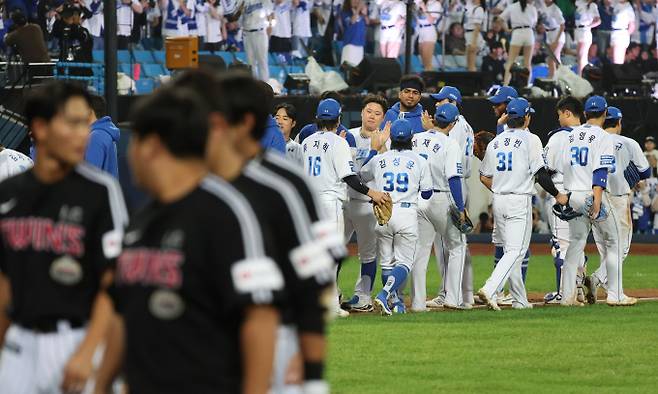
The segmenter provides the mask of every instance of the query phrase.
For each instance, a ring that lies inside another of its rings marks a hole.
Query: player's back
[[[561,153],[565,189],[569,191],[590,191],[592,187],[592,177],[595,170],[602,168],[607,168],[612,169],[615,163],[614,151],[611,136],[598,126],[586,124],[581,126],[574,128],[568,135]]]
[[[472,128],[463,115],[459,115],[457,122],[448,135],[456,141],[461,149],[462,157],[462,163],[465,177],[469,177],[471,170],[471,163],[473,156],[473,151],[474,133]]]
[[[562,169],[563,162],[561,158],[563,150],[568,140],[568,136],[572,128],[568,128],[561,128],[550,134],[549,140],[544,149],[544,154],[547,166],[553,172],[552,179],[554,184],[559,191],[564,191],[563,167]]]
[[[309,178],[310,182],[319,194],[335,197],[341,200],[345,200],[347,196],[346,189],[346,184],[342,181],[345,177],[354,173],[353,162],[348,144],[344,139],[333,132],[317,132],[304,140],[302,147],[305,174]]]
[[[463,176],[462,162],[462,152],[458,144],[455,140],[440,132],[432,131],[414,134],[413,146],[413,150],[421,156],[428,160],[428,164],[434,189],[441,191],[449,191],[448,179],[454,176]]]
[[[376,156],[364,168],[363,179],[373,179],[377,189],[389,193],[391,196],[393,203],[402,203],[417,204],[420,191],[433,190],[428,167],[427,160],[411,150],[392,150]]]
[[[9,149],[2,149],[0,152],[0,181],[27,170],[33,166],[33,162],[29,157],[17,151]]]
[[[649,164],[639,144],[634,140],[627,137],[616,134],[610,134],[614,150],[615,160],[615,164],[609,172],[607,190],[613,195],[622,195],[630,193],[630,188],[624,176],[624,171],[632,161],[637,166],[640,172],[642,172],[649,168]]]
[[[492,185],[492,191],[497,194],[532,194],[534,187],[534,174],[545,165],[542,154],[542,146],[539,137],[524,129],[509,129],[498,135],[488,146],[481,170],[482,175],[493,178]]]

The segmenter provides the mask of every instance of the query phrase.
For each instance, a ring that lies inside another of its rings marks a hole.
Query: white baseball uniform
[[[269,79],[268,52],[269,42],[266,29],[268,25],[268,17],[272,14],[273,6],[271,0],[244,0],[244,7],[241,19],[241,24],[243,28],[244,46],[248,61],[252,67],[254,75],[265,82]]]
[[[586,124],[575,128],[569,133],[562,147],[557,147],[561,153],[555,157],[547,157],[549,168],[560,171],[564,176],[564,187],[567,192],[571,192],[570,204],[576,211],[585,212],[585,199],[592,195],[593,174],[595,170],[603,168],[611,172],[615,165],[613,141],[610,135],[597,126]],[[604,262],[609,275],[608,301],[616,302],[624,298],[621,275],[622,275],[621,262],[623,256],[622,245],[622,232],[620,231],[618,214],[613,210],[608,193],[603,192],[602,204],[608,212],[608,217],[602,221],[593,221],[586,215],[570,220],[569,224],[571,243],[566,253],[562,276],[562,304],[571,305],[576,299],[576,274],[590,229],[596,226],[608,248]]]
[[[619,220],[621,236],[620,236],[622,256],[622,262],[629,253],[632,236],[632,221],[630,209],[631,190],[624,176],[624,171],[632,161],[637,166],[640,172],[646,171],[649,167],[648,161],[644,155],[643,151],[639,144],[634,140],[627,137],[615,134],[610,134],[613,143],[615,154],[615,165],[608,176],[607,192],[611,205],[610,209],[614,210]],[[601,256],[601,261],[605,261],[608,250],[602,242],[605,236],[594,226],[593,231],[598,250]],[[597,270],[593,273],[604,285],[607,281],[607,276],[606,265],[601,264]]]
[[[23,172],[29,169],[33,166],[33,161],[27,156],[15,150],[5,148],[5,149],[0,150],[0,181]]]
[[[344,213],[345,221],[345,239],[349,240],[354,232],[356,232],[359,257],[362,264],[370,263],[376,260],[377,256],[377,241],[375,235],[376,223],[376,219],[372,211],[372,206],[368,197],[351,189],[348,189],[349,200],[345,205]],[[356,143],[356,152],[354,160],[354,164],[355,172],[360,172],[370,152],[371,138],[362,136],[360,127],[348,130],[354,136]],[[355,294],[361,297],[370,298],[370,283],[363,283],[362,278],[360,276],[355,286]],[[365,184],[370,188],[376,189],[376,185],[373,180]]]
[[[286,143],[286,157],[293,162],[298,165],[303,166],[304,165],[304,161],[302,149],[302,146],[297,142],[290,138]]]
[[[416,250],[416,256],[412,273],[413,282],[411,295],[412,299],[412,310],[425,310],[426,304],[426,279],[427,267],[433,243],[438,233],[442,238],[443,244],[448,253],[446,272],[441,274],[445,277],[445,303],[458,307],[465,303],[462,294],[462,283],[464,268],[466,241],[465,237],[453,224],[450,218],[449,210],[453,202],[448,180],[453,177],[462,177],[461,150],[457,142],[441,132],[433,131],[428,131],[413,135],[414,151],[427,159],[430,171],[434,193],[429,200],[420,200],[418,210],[418,242]]]
[[[522,279],[521,264],[529,245],[532,229],[532,195],[534,191],[534,175],[544,166],[543,149],[539,137],[524,129],[509,129],[499,134],[488,146],[480,171],[483,176],[492,178],[493,204],[494,221],[498,223],[498,229],[505,253],[496,266],[492,274],[483,287],[486,294],[492,298],[509,278],[509,288],[513,301],[513,307],[525,308],[529,306],[524,284]]]
[[[424,191],[431,191],[433,187],[427,161],[416,153],[408,150],[399,151],[392,150],[376,156],[361,169],[361,177],[364,182],[375,181],[377,191],[381,190],[390,194],[393,202],[393,212],[389,222],[383,226],[376,226],[378,256],[383,270],[392,269],[397,265],[404,265],[410,272],[413,267],[418,238],[418,224],[417,211],[419,194]]]

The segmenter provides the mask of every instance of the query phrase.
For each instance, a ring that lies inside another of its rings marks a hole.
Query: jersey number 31
[[[498,160],[498,164],[496,168],[497,171],[512,171],[512,152],[498,152],[496,156]]]

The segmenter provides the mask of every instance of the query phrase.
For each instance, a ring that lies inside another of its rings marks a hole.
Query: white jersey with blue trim
[[[394,204],[401,203],[417,204],[420,192],[433,190],[431,175],[429,169],[427,160],[411,150],[392,150],[376,156],[367,163],[361,170],[360,174],[363,181],[366,182],[374,181],[377,190],[383,191],[389,193]]]
[[[471,165],[473,157],[473,153],[474,133],[472,128],[463,116],[464,115],[459,115],[458,121],[450,132],[449,137],[457,141],[462,153],[462,157],[461,161],[463,166],[464,178],[469,178],[471,173]]]
[[[305,173],[308,178],[310,183],[320,195],[334,197],[344,202],[347,198],[347,186],[343,179],[348,176],[355,175],[354,164],[349,146],[345,139],[333,132],[322,131],[324,132],[317,132],[305,139],[302,144],[302,151]]]
[[[253,30],[266,28],[268,23],[267,20],[269,16],[273,13],[273,3],[269,0],[244,0],[240,2],[245,5],[242,14],[241,24],[244,30]]]
[[[556,164],[557,169],[561,171],[564,176],[564,186],[566,191],[590,191],[592,188],[592,176],[594,171],[601,168],[605,168],[611,172],[615,165],[615,159],[612,139],[609,134],[599,127],[591,124],[585,124],[575,128],[570,132],[565,140],[564,144],[560,149],[560,163]]]
[[[296,164],[303,166],[303,160],[302,149],[301,145],[297,142],[291,139],[286,142],[286,158],[287,158]]]
[[[534,176],[545,164],[543,156],[543,148],[539,137],[525,129],[508,129],[500,134],[489,143],[480,171],[481,175],[492,178],[492,191],[497,194],[533,194],[535,181]]]
[[[0,181],[8,178],[28,170],[33,167],[33,161],[27,156],[15,150],[5,148],[5,149],[0,150]]]
[[[608,179],[607,189],[611,194],[616,196],[629,194],[631,190],[624,176],[624,171],[632,161],[641,173],[649,169],[649,164],[639,144],[634,140],[627,137],[615,134],[610,134],[614,148],[615,164],[609,174]]]
[[[550,136],[547,144],[544,149],[544,154],[547,168],[553,172],[552,179],[555,186],[560,192],[564,192],[564,178],[562,173],[563,171],[561,167],[560,168],[556,167],[562,163],[561,157],[563,152],[562,150],[565,145],[568,138],[568,135],[571,129],[564,129],[555,132]]]
[[[446,134],[432,130],[429,131],[415,134],[413,138],[413,151],[428,160],[428,162],[434,190],[446,192],[450,190],[448,179],[457,176],[463,178],[463,173],[461,149],[456,141],[450,138]]]
[[[362,136],[360,127],[347,130],[354,137],[356,146],[353,150],[354,152],[354,168],[356,173],[359,173],[370,153],[371,142],[371,138]],[[358,192],[348,187],[348,193],[350,200],[357,200],[370,201],[369,197]],[[372,181],[365,184],[370,188],[374,188],[375,184]]]

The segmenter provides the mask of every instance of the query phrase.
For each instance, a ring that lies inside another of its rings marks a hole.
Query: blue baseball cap
[[[527,114],[534,113],[534,109],[531,108],[531,104],[525,98],[521,97],[519,98],[515,98],[511,100],[507,105],[506,111],[509,119],[520,118],[525,117]]]
[[[606,110],[608,106],[605,98],[601,96],[596,95],[588,98],[585,103],[584,110],[586,112],[602,112]]]
[[[607,112],[606,119],[615,120],[622,119],[622,113],[617,107],[611,106],[607,108]]]
[[[449,103],[446,103],[441,105],[436,109],[435,118],[436,121],[444,123],[452,123],[457,119],[459,115],[459,111],[457,107],[453,104]]]
[[[460,92],[457,88],[450,86],[444,86],[439,92],[435,94],[431,94],[430,97],[437,101],[440,101],[445,99],[449,99],[458,103],[461,104],[462,100],[462,96]]]
[[[518,97],[518,93],[514,87],[508,86],[501,86],[494,95],[488,98],[488,101],[493,104],[496,105],[504,103],[508,103],[511,100]]]
[[[316,119],[332,120],[337,119],[341,114],[341,106],[336,100],[328,98],[321,101],[318,105],[316,115]]]
[[[398,119],[392,123],[391,127],[390,138],[395,141],[406,141],[412,138],[413,132],[412,127],[410,122],[404,119]]]

